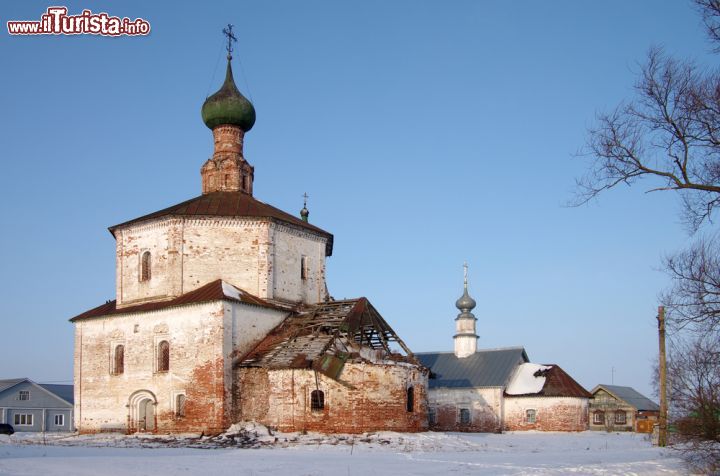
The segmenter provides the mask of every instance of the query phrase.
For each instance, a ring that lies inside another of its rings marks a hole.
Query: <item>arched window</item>
[[[324,392],[320,390],[313,390],[311,393],[311,411],[320,411],[324,409]]]
[[[163,340],[158,345],[157,357],[158,359],[158,372],[164,372],[169,370],[169,363],[170,359],[169,344],[167,341]]]
[[[532,424],[536,423],[536,410],[534,409],[527,409],[526,412],[526,422]]]
[[[124,345],[117,345],[114,350],[113,369],[113,374],[116,375],[123,374],[124,370]]]
[[[301,280],[306,280],[308,276],[308,258],[305,256],[301,256],[300,265],[300,274]]]
[[[185,404],[186,398],[184,394],[181,394],[176,396],[176,416],[179,417],[184,417],[185,415]]]
[[[151,276],[151,253],[148,251],[146,251],[142,254],[141,261],[140,281],[146,281],[150,280]]]
[[[407,388],[406,395],[406,411],[409,412],[413,412],[414,410],[414,386],[413,388],[412,386]]]

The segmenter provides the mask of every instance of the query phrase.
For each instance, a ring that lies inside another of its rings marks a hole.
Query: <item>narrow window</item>
[[[409,412],[413,412],[414,410],[414,386],[413,388],[412,386],[407,388],[406,395],[407,393],[406,400],[406,411]]]
[[[114,352],[113,375],[119,375],[124,373],[124,345],[117,345]]]
[[[55,415],[54,416],[54,422],[55,426],[64,426],[64,415],[62,414],[57,414]]]
[[[436,409],[432,407],[431,406],[428,410],[428,422],[431,426],[436,424],[437,422],[437,416]]]
[[[301,276],[301,280],[306,280],[308,275],[307,270],[307,257],[303,256],[301,258],[301,270],[300,268]]]
[[[604,412],[602,411],[597,411],[593,413],[593,424],[601,425],[604,424]]]
[[[142,255],[141,262],[141,266],[140,281],[146,281],[150,280],[151,276],[151,254],[149,251],[145,251]]]
[[[534,409],[530,409],[526,410],[526,422],[531,424],[535,424],[536,422],[536,410]]]
[[[170,358],[169,351],[169,343],[163,339],[158,345],[158,350],[157,354],[158,360],[158,372],[164,372],[169,370],[169,362]]]
[[[229,184],[230,176],[231,175],[227,174],[224,177],[224,187],[227,188]]]
[[[470,424],[470,410],[467,408],[461,408],[459,412],[460,425],[461,424],[466,425]]]
[[[324,392],[320,390],[313,390],[311,393],[311,411],[320,411],[324,409]]]
[[[28,391],[19,391],[18,398],[18,400],[25,401],[30,400],[30,392]]]
[[[185,404],[186,398],[184,394],[181,394],[176,396],[176,416],[180,418],[184,417],[185,415]]]
[[[618,424],[625,425],[627,420],[626,419],[626,413],[623,411],[619,410],[615,412],[615,423]]]

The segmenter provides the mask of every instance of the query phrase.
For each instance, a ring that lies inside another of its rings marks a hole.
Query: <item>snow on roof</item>
[[[549,370],[553,367],[530,363],[524,363],[519,365],[514,375],[506,389],[505,393],[509,395],[522,395],[533,394],[541,392],[545,384],[546,378],[544,371]]]
[[[241,290],[226,282],[222,280],[222,291],[225,296],[234,299],[238,300],[242,300],[242,294]]]
[[[89,318],[102,317],[113,315],[155,311],[173,307],[227,299],[258,306],[274,309],[284,312],[288,309],[264,300],[221,280],[219,279],[167,301],[158,301],[118,308],[115,300],[108,301],[104,304],[83,313],[70,319],[71,322]]]

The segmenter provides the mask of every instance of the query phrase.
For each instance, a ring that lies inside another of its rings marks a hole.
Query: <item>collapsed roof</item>
[[[260,367],[270,369],[313,369],[336,379],[348,359],[357,359],[379,363],[390,363],[403,362],[418,364],[410,350],[365,297],[356,299],[328,302],[306,307],[300,312],[287,318],[252,350],[241,359],[238,365],[242,367]]]

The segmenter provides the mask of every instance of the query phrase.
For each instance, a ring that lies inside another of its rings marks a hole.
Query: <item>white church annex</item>
[[[285,429],[363,432],[373,430],[419,431],[427,428],[426,411],[427,371],[415,358],[399,337],[365,298],[336,305],[328,293],[325,278],[325,259],[332,254],[333,235],[309,223],[306,207],[298,218],[252,197],[254,170],[243,155],[243,138],[255,122],[255,108],[236,88],[231,69],[231,33],[228,29],[228,61],[225,81],[219,91],[205,100],[201,117],[214,136],[214,153],[201,168],[202,196],[109,228],[116,241],[116,298],[71,319],[75,326],[74,380],[75,386],[75,426],[80,432],[123,431],[218,433],[249,416],[268,425],[281,424]],[[278,382],[274,388],[262,387],[250,374]],[[346,402],[371,402],[356,412]],[[270,390],[280,392],[269,401]],[[350,428],[339,421],[353,421]]]

